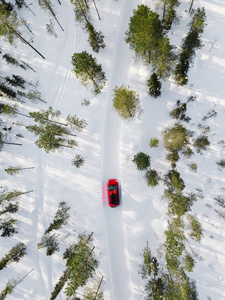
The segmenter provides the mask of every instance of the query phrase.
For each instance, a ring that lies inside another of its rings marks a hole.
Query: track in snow
[[[129,22],[129,19],[133,9],[133,0],[124,0],[117,4],[120,5],[120,23],[117,31],[117,35],[114,48],[114,53],[111,65],[111,76],[108,81],[106,105],[102,143],[102,192],[103,204],[105,208],[106,232],[107,247],[109,264],[112,298],[112,299],[117,300],[127,299],[132,300],[133,298],[131,280],[129,270],[129,262],[127,256],[126,243],[123,216],[122,206],[115,208],[108,207],[107,200],[106,186],[108,179],[113,178],[120,180],[120,144],[121,120],[113,110],[112,103],[112,97],[114,86],[120,86],[124,83],[126,85],[128,81],[131,62],[131,54],[129,48],[125,43],[124,39],[125,35],[124,35]]]

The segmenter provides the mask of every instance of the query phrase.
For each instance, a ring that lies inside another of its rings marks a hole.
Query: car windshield
[[[109,191],[116,191],[117,190],[117,186],[115,185],[109,185],[108,188]]]
[[[111,204],[114,205],[116,204],[116,194],[111,193],[113,194],[110,195],[111,199]]]

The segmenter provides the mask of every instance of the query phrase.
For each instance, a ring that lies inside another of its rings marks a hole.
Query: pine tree
[[[20,76],[18,75],[14,75],[13,73],[12,78],[8,77],[9,76],[5,77],[5,78],[8,83],[13,86],[17,86],[16,87],[18,86],[22,88],[23,89],[25,89],[24,82],[25,84],[25,80]]]
[[[155,12],[151,11],[149,7],[145,5],[138,5],[137,10],[133,10],[133,15],[130,19],[129,28],[127,32],[126,31],[126,36],[125,41],[129,44],[130,48],[134,51],[137,57],[141,57],[145,61],[149,63],[152,61],[152,57],[155,51],[157,50],[159,41],[163,36],[163,29],[162,24],[159,18],[159,15]]]
[[[17,174],[21,172],[23,170],[30,169],[34,169],[34,167],[28,167],[24,168],[20,166],[16,166],[16,167],[11,166],[6,169],[5,170],[6,173],[12,176]]]
[[[74,67],[73,71],[78,79],[79,78],[81,82],[84,86],[89,87],[94,93],[95,94],[99,94],[104,86],[106,81],[105,73],[102,71],[102,67],[99,63],[98,65],[96,58],[93,58],[91,54],[89,54],[85,51],[84,51],[80,53],[75,53],[72,57],[72,63]]]
[[[164,27],[166,30],[170,30],[173,22],[176,20],[176,9],[179,5],[181,3],[177,0],[160,0],[160,2],[163,2],[163,23]]]
[[[7,296],[8,295],[12,293],[14,288],[16,284],[16,280],[11,280],[7,282],[5,289],[1,291],[0,296],[0,300],[2,300],[6,298]]]
[[[25,254],[26,256],[26,246],[25,244],[20,242],[9,251],[9,253],[4,256],[0,261],[0,270],[1,270],[6,267],[6,266],[12,262],[18,262]]]
[[[4,54],[3,57],[6,61],[7,63],[12,64],[16,66],[20,67],[25,70],[26,70],[26,66],[14,57],[8,54]]]
[[[114,91],[113,106],[116,110],[121,118],[125,120],[128,119],[132,119],[137,116],[140,116],[141,112],[141,110],[138,91],[131,90],[129,86],[125,86],[124,84],[120,87],[115,87]]]
[[[41,242],[37,244],[38,249],[46,248],[46,255],[49,256],[56,252],[57,251],[59,251],[59,244],[56,239],[58,237],[54,234],[49,236],[50,235],[46,234],[42,236]]]
[[[77,168],[79,168],[84,164],[85,160],[82,156],[77,154],[74,159],[73,159],[71,163],[73,164],[71,165],[73,165]]]
[[[150,169],[146,172],[145,177],[145,178],[147,182],[148,186],[154,187],[159,184],[160,177],[157,172],[157,171],[153,169]]]
[[[64,225],[67,224],[67,220],[69,217],[68,210],[70,209],[68,205],[64,202],[60,202],[58,206],[58,209],[54,217],[54,219],[52,223],[49,226],[45,232],[45,234],[49,233],[50,231],[59,229],[60,228]]]
[[[80,132],[87,126],[87,122],[83,119],[81,119],[75,115],[73,116],[72,116],[69,114],[66,119],[68,121],[68,125],[72,128],[75,129]]]
[[[63,31],[64,31],[63,27],[61,25],[58,20],[58,18],[57,18],[53,8],[53,6],[51,2],[51,0],[38,0],[39,4],[42,9],[51,13],[51,14],[55,19],[58,24],[62,30]]]
[[[104,36],[101,31],[99,32],[96,31],[93,25],[92,25],[89,21],[86,27],[86,28],[89,34],[89,38],[88,41],[93,50],[94,51],[98,53],[100,49],[101,48],[105,49]]]
[[[5,95],[7,95],[10,99],[11,97],[11,99],[16,97],[16,92],[11,88],[1,82],[0,83],[0,96]]]
[[[75,18],[75,19],[77,22],[82,24],[83,22],[86,25],[85,28],[91,20],[89,9],[89,4],[90,0],[71,0],[72,5],[74,6]]]
[[[157,74],[158,78],[163,79],[167,78],[173,73],[175,66],[176,58],[176,54],[173,52],[174,46],[170,45],[170,42],[168,36],[164,36],[158,40],[158,44],[157,48],[155,52],[152,56],[152,66],[153,72]]]
[[[2,231],[1,236],[4,237],[9,237],[13,235],[18,232],[15,227],[15,224],[17,220],[12,218],[8,219],[10,220],[2,221],[4,222],[0,223],[0,230]]]
[[[148,90],[149,94],[155,98],[159,97],[160,95],[161,97],[161,85],[162,85],[158,78],[157,74],[155,73],[153,73],[150,77],[148,81],[147,82]]]
[[[150,165],[150,156],[142,152],[138,152],[140,153],[137,153],[134,157],[132,161],[136,164],[138,170],[142,170],[147,169]]]

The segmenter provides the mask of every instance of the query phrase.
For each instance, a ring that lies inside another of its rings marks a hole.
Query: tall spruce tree
[[[103,72],[102,67],[99,63],[98,65],[96,58],[92,57],[93,56],[85,51],[84,51],[80,53],[75,53],[72,57],[73,72],[75,73],[76,77],[80,80],[83,85],[89,88],[93,91],[94,94],[99,94],[104,86],[106,81],[105,73]]]
[[[137,56],[143,59],[148,63],[152,62],[152,57],[158,47],[159,40],[163,37],[163,27],[161,22],[157,13],[150,10],[149,6],[143,5],[138,5],[137,9],[133,11],[133,15],[130,19],[129,28],[125,35],[126,35],[125,40],[129,45],[132,50],[134,51]]]

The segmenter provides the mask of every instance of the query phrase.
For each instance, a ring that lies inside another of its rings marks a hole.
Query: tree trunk
[[[191,13],[192,8],[194,0],[191,0],[191,4],[189,9],[189,13]]]
[[[22,146],[22,144],[16,143],[4,142],[2,141],[3,144],[18,145]]]
[[[95,0],[92,0],[94,4],[96,10],[99,20],[101,20],[98,10],[96,5]]]
[[[103,275],[98,286],[95,296],[93,300],[97,300],[95,299],[97,298],[100,287],[103,280],[103,276],[104,277]]]
[[[1,19],[8,27],[11,31],[21,39],[24,43],[28,45],[37,53],[44,59],[46,58],[36,49],[28,42],[18,33],[20,32],[18,32],[7,23],[6,21],[1,18]]]

